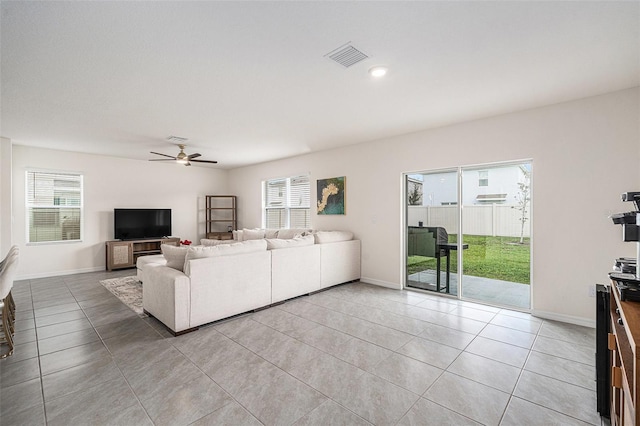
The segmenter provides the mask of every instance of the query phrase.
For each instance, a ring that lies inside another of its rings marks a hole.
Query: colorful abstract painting
[[[317,214],[322,215],[345,215],[345,199],[346,177],[342,177],[338,177],[326,179],[321,179],[317,180]]]

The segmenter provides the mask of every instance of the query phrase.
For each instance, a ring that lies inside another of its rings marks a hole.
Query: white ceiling
[[[221,168],[230,168],[571,100],[640,85],[640,2],[624,2],[146,2],[1,2],[1,134],[17,144],[141,159],[152,158],[149,150],[175,155],[179,150],[165,139],[172,134],[189,138],[187,153],[200,152],[204,159],[217,159]],[[371,57],[347,69],[327,59],[324,55],[349,41]],[[367,73],[369,67],[385,63],[390,69],[385,79],[373,80]]]

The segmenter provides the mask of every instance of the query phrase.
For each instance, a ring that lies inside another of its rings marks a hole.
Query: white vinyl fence
[[[521,211],[516,209],[509,205],[489,204],[491,205],[472,205],[463,207],[463,234],[474,235],[520,237],[521,227]],[[419,222],[423,221],[423,226],[435,226],[444,227],[448,233],[458,233],[457,217],[458,211],[458,206],[408,206],[407,226],[419,226]],[[524,237],[530,237],[530,221],[526,220],[524,230]],[[526,218],[529,219],[529,213],[527,212]]]

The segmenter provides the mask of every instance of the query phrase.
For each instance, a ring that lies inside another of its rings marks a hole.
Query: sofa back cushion
[[[253,240],[213,246],[203,246],[189,247],[189,248],[186,254],[184,271],[186,275],[190,275],[189,260],[212,257],[216,257],[233,255],[247,253],[263,251],[267,251],[267,245],[266,240],[262,239],[263,240]]]
[[[336,242],[347,241],[352,240],[354,236],[352,232],[348,231],[319,231],[314,234],[315,242],[317,244],[331,243]]]
[[[161,244],[161,250],[163,255],[166,260],[166,266],[180,271],[184,271],[185,261],[188,249],[187,247],[177,247],[172,245],[166,244]]]
[[[308,235],[308,236],[292,238],[293,239],[266,239],[267,247],[268,250],[272,250],[277,249],[298,247],[305,246],[314,245],[314,239],[313,235]]]
[[[202,246],[214,246],[226,244],[231,244],[236,243],[239,241],[231,240],[225,240],[205,239],[201,239],[200,242]]]
[[[292,239],[298,236],[304,236],[313,234],[313,229],[299,228],[293,228],[291,229],[279,229],[277,233],[277,238],[282,239]]]
[[[242,241],[252,240],[263,239],[265,238],[265,230],[263,229],[248,229],[244,228],[242,231]]]
[[[268,228],[266,229],[265,230],[265,238],[268,239],[273,239],[278,238],[278,234],[280,230],[281,229]]]

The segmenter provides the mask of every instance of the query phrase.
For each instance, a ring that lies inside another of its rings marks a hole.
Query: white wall
[[[620,192],[640,189],[638,167],[640,163],[639,92],[637,88],[580,100],[376,141],[233,170],[229,174],[230,192],[239,196],[239,219],[242,227],[261,226],[261,180],[303,172],[311,172],[312,201],[315,199],[315,179],[346,175],[346,216],[312,216],[312,226],[319,229],[350,229],[362,240],[362,275],[364,281],[400,288],[402,280],[401,259],[402,173],[513,160],[533,159],[533,309],[540,315],[576,322],[591,323],[595,317],[595,299],[588,296],[588,287],[597,282],[606,282],[614,257],[635,255],[635,245],[621,242],[621,230],[608,219],[610,213],[631,210],[631,205],[620,202]]]
[[[4,258],[12,244],[12,152],[12,144],[10,139],[0,137],[0,259]]]
[[[19,279],[104,269],[105,265],[105,241],[113,238],[113,208],[172,208],[172,235],[196,241],[204,236],[204,195],[227,193],[227,171],[196,166],[186,167],[171,163],[151,162],[43,149],[13,145],[13,212],[14,218],[13,241],[21,247],[20,267],[18,273]],[[25,172],[28,168],[80,172],[84,177],[84,226],[83,241],[78,243],[46,244],[27,245],[25,197]]]

